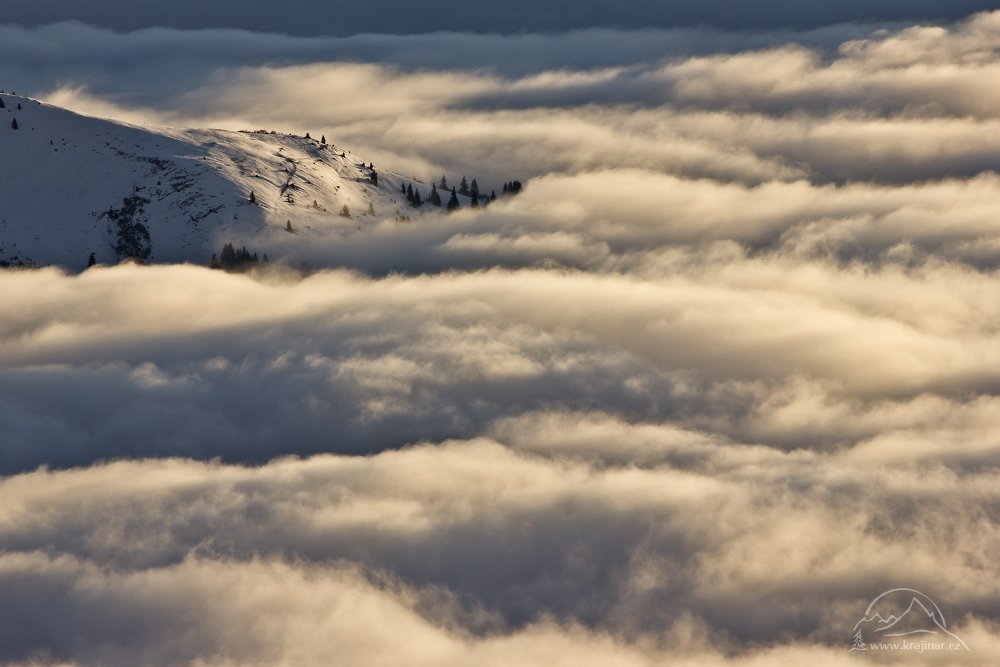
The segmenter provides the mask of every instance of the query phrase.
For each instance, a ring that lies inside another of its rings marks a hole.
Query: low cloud
[[[985,13],[949,26],[879,30],[864,26],[834,33],[758,34],[587,31],[554,38],[539,35],[474,37],[444,33],[407,38],[359,37],[328,41],[233,33],[154,31],[116,35],[70,24],[31,31],[7,27],[10,76],[51,101],[96,114],[168,124],[323,133],[367,158],[422,179],[437,178],[441,172],[474,174],[491,184],[549,174],[613,168],[652,169],[686,177],[757,183],[805,178],[818,183],[860,181],[895,183],[969,177],[996,168],[996,102],[990,96],[1000,35],[996,13]],[[86,52],[93,61],[75,75],[69,52]],[[519,61],[518,56],[555,45],[556,54]],[[595,49],[594,42],[624,45],[613,49]]]
[[[499,428],[509,445],[487,440],[440,443],[362,459],[335,457],[280,461],[255,469],[169,460],[123,463],[58,473],[42,471],[6,479],[0,486],[0,537],[7,551],[0,559],[5,604],[3,658],[17,663],[44,651],[51,659],[79,664],[253,664],[292,660],[309,666],[338,657],[366,665],[395,661],[408,652],[429,664],[477,662],[656,664],[666,657],[693,664],[783,664],[807,658],[837,664],[847,652],[851,629],[874,592],[906,583],[947,601],[953,624],[979,654],[998,645],[991,618],[999,593],[988,557],[998,537],[988,518],[996,497],[996,474],[915,464],[904,452],[884,464],[857,465],[849,459],[747,446],[664,425],[623,423],[611,417],[537,414]],[[620,443],[665,456],[640,468],[615,462]]]
[[[494,420],[546,405],[572,410],[595,404],[631,419],[668,417],[736,437],[744,428],[773,445],[824,448],[861,439],[854,429],[821,428],[791,414],[827,406],[834,414],[852,418],[928,392],[961,403],[970,392],[989,391],[999,383],[993,368],[995,323],[982,297],[994,291],[992,275],[952,266],[848,268],[816,263],[798,267],[791,260],[712,257],[702,254],[659,266],[646,277],[533,269],[373,279],[342,273],[323,273],[298,282],[230,276],[192,267],[99,270],[72,277],[49,271],[10,274],[4,277],[6,300],[19,315],[4,322],[0,350],[9,471],[42,464],[73,465],[116,456],[187,456],[262,461],[283,453],[366,452],[395,448],[423,439],[477,436]]]

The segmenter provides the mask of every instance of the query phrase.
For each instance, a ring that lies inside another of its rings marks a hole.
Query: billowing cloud
[[[587,405],[606,406],[629,418],[667,417],[711,424],[730,436],[743,430],[816,402],[847,413],[885,408],[871,400],[908,401],[927,391],[952,399],[997,386],[995,321],[983,298],[996,290],[991,275],[949,266],[838,269],[832,264],[797,267],[794,260],[737,258],[710,248],[705,255],[661,258],[645,277],[535,270],[372,280],[342,273],[321,274],[293,284],[221,275],[199,268],[96,270],[73,278],[49,271],[5,276],[5,300],[17,315],[3,322],[2,367],[8,470],[43,464],[79,464],[111,456],[174,455],[261,461],[283,453],[369,452],[430,438],[467,437],[480,433],[492,420],[546,404],[574,410]],[[815,442],[813,428],[791,419],[788,431],[754,430],[768,442],[827,447],[841,441],[835,432]]]
[[[24,662],[44,649],[53,661],[125,665],[143,655],[154,664],[292,661],[319,665],[335,649],[364,663],[393,660],[379,627],[410,628],[422,660],[511,660],[507,651],[529,650],[528,662],[579,643],[623,664],[647,664],[667,655],[697,663],[824,657],[835,664],[866,601],[879,591],[906,584],[948,601],[956,628],[982,652],[995,645],[995,527],[995,342],[992,275],[948,264],[872,269],[790,259],[741,257],[712,249],[634,274],[530,269],[376,279],[350,274],[233,276],[194,267],[100,269],[69,277],[53,270],[5,274],[5,300],[18,315],[5,323],[2,378],[7,471],[76,464],[79,470],[22,472],[0,482],[5,609],[22,609],[29,590],[39,611],[8,618],[4,659]],[[190,461],[217,458],[255,464],[279,455],[332,453],[250,467]],[[42,613],[60,619],[58,640],[40,630]],[[108,610],[99,624],[87,619],[89,604]],[[290,627],[312,628],[308,642]],[[118,456],[145,459],[101,465]]]
[[[805,658],[841,665],[856,621],[874,592],[907,584],[948,602],[953,628],[981,655],[998,645],[991,619],[999,596],[991,554],[999,536],[989,517],[996,500],[996,473],[917,464],[903,451],[881,463],[748,446],[670,427],[582,415],[541,414],[504,424],[498,432],[508,445],[489,440],[447,442],[361,459],[333,457],[283,461],[253,469],[172,460],[123,463],[58,473],[43,471],[6,479],[1,486],[0,537],[8,552],[0,558],[4,612],[2,656],[17,663],[38,654],[78,664],[322,664],[333,656],[360,664],[391,663],[412,652],[419,665],[476,662],[657,664],[666,658],[698,664],[791,664]],[[629,447],[646,463],[636,468]]]
[[[167,124],[321,132],[370,159],[426,180],[445,172],[475,174],[490,184],[553,173],[624,167],[658,170],[682,176],[758,183],[803,178],[818,182],[874,181],[892,183],[967,177],[995,168],[998,155],[996,101],[992,95],[1000,30],[996,13],[986,13],[950,26],[881,30],[864,26],[827,33],[736,34],[688,30],[633,32],[590,30],[554,37],[538,35],[474,37],[442,33],[404,38],[368,36],[311,40],[233,32],[186,32],[153,30],[118,36],[74,24],[31,30],[6,27],[1,45],[9,82],[56,103],[98,114]]]

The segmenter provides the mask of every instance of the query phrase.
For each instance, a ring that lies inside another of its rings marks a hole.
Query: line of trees
[[[462,194],[470,199],[470,207],[477,208],[481,205],[485,205],[497,200],[496,190],[492,190],[488,196],[481,193],[477,179],[473,178],[471,183],[464,175],[458,186],[449,187],[449,183],[446,175],[442,175],[439,182],[432,184],[428,201],[432,205],[439,207],[444,203],[441,196],[439,189],[452,192],[445,208],[450,212],[458,209],[461,205],[457,195]],[[425,203],[419,189],[414,189],[412,184],[401,184],[401,191],[412,207],[419,208]],[[504,195],[519,194],[524,186],[520,181],[516,180],[504,183],[503,190]]]
[[[502,191],[504,195],[513,195],[520,194],[523,188],[522,184],[519,180],[515,180],[508,183],[504,183],[503,189]]]
[[[251,252],[244,246],[237,249],[230,243],[226,243],[219,256],[213,254],[211,260],[210,267],[214,269],[220,269],[231,272],[243,272],[248,271],[261,264],[268,264],[269,260],[266,253],[261,256],[256,252]]]

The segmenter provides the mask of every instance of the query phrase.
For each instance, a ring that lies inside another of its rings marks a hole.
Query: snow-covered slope
[[[287,242],[287,222],[302,241],[340,226],[362,227],[379,219],[438,214],[441,209],[411,209],[400,191],[407,180],[377,164],[378,185],[374,185],[367,163],[339,146],[292,135],[135,126],[84,116],[30,99],[3,94],[4,109],[0,109],[0,262],[33,266],[57,264],[73,269],[85,267],[91,252],[99,263],[119,262],[119,223],[141,224],[149,230],[150,262],[207,262],[226,242],[264,252],[279,235]],[[352,218],[340,215],[346,204]],[[425,199],[429,186],[421,187]]]

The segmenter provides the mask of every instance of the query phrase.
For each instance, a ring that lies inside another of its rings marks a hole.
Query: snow
[[[372,185],[366,161],[342,147],[293,135],[141,126],[84,116],[25,97],[1,94],[6,108],[0,110],[0,262],[33,266],[56,264],[75,270],[85,267],[92,252],[99,263],[116,263],[119,259],[114,249],[118,231],[107,212],[121,207],[125,198],[135,195],[148,200],[137,220],[148,228],[151,240],[150,262],[207,262],[227,243],[264,253],[280,234],[287,248],[286,222],[290,220],[300,243],[332,231],[357,228],[402,215],[416,220],[442,211],[428,205],[414,210],[401,194],[401,184],[413,182],[426,202],[431,188],[376,165],[380,185]],[[351,219],[339,215],[347,204]],[[369,204],[374,205],[375,217],[368,215]],[[20,129],[10,128],[15,117]],[[257,203],[249,202],[252,190]],[[449,193],[440,192],[445,203]]]

